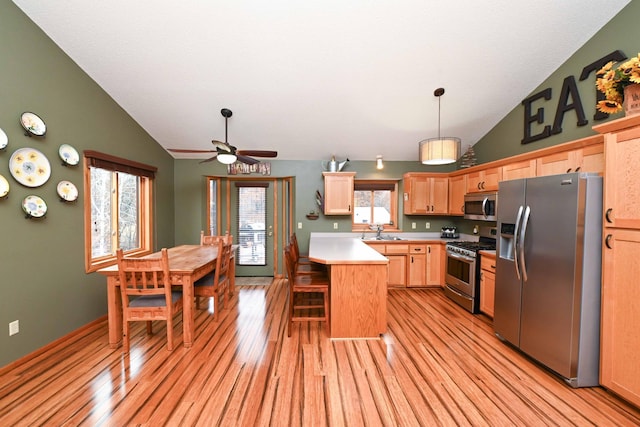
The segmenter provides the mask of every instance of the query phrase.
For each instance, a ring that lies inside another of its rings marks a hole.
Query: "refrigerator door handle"
[[[514,243],[513,247],[514,251],[514,265],[516,273],[518,280],[521,280],[519,260],[519,246],[520,226],[524,207],[520,206],[517,213],[515,226],[514,233]]]
[[[531,211],[530,207],[528,205],[525,210],[523,219],[521,232],[519,253],[520,257],[520,264],[522,271],[522,276],[525,283],[527,280],[527,270],[525,260],[525,253],[524,248],[527,230],[527,227]]]

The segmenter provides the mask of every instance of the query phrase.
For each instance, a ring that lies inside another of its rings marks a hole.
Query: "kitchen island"
[[[330,338],[377,338],[387,329],[387,269],[388,259],[369,246],[360,239],[351,237],[333,237],[312,233],[309,246],[309,260],[327,265],[330,276]]]

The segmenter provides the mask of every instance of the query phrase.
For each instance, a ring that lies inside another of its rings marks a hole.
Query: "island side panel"
[[[378,338],[380,334],[385,333],[387,328],[387,264],[382,264],[331,264],[330,319],[331,338]]]

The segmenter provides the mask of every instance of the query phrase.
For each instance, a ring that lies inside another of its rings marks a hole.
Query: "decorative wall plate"
[[[0,198],[5,197],[9,192],[10,188],[9,184],[7,180],[4,176],[0,175]]]
[[[36,149],[26,147],[16,150],[12,155],[9,162],[9,168],[12,175],[20,184],[29,187],[38,187],[42,185],[49,179],[51,172],[51,168],[48,160],[45,155]]]
[[[32,217],[38,218],[42,217],[46,214],[47,210],[47,206],[44,200],[38,196],[34,195],[30,195],[25,197],[22,204],[22,207],[27,216]]]
[[[76,200],[78,196],[78,191],[75,185],[69,181],[60,181],[57,186],[57,192],[61,199],[71,202]]]
[[[79,155],[75,148],[68,144],[62,144],[59,149],[59,157],[63,160],[64,164],[74,166],[79,163]]]
[[[5,132],[0,128],[0,150],[1,150],[7,147],[8,143],[8,138]]]
[[[21,114],[20,122],[27,133],[28,136],[30,134],[38,136],[44,136],[46,132],[46,125],[40,117],[34,113],[30,112],[25,112]]]

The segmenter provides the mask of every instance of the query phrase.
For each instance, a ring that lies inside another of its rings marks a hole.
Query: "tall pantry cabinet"
[[[640,287],[638,280],[640,271],[640,115],[635,115],[605,123],[594,127],[597,132],[604,134],[605,154],[604,200],[602,310],[601,341],[601,362],[600,381],[602,385],[634,404],[640,406],[640,364],[637,359],[640,352]]]

